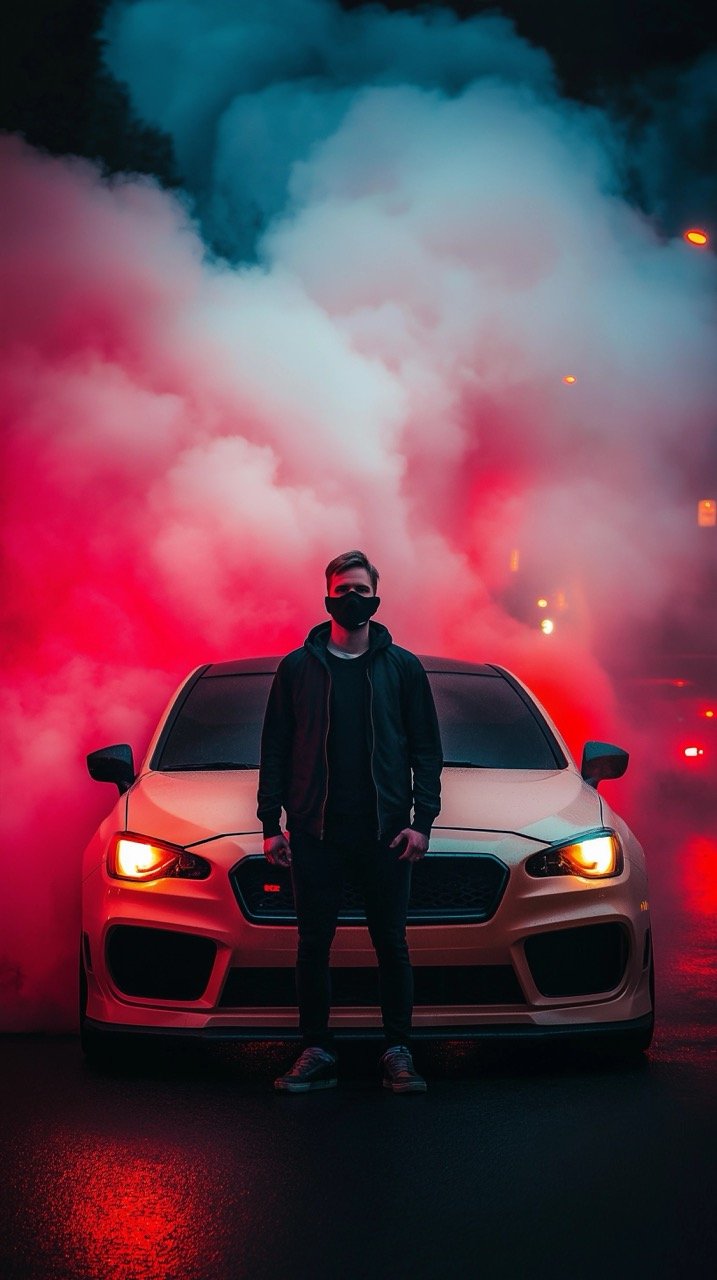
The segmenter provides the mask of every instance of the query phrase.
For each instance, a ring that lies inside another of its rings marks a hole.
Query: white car
[[[426,857],[413,866],[408,936],[415,980],[414,1037],[578,1038],[628,1052],[647,1050],[654,1020],[654,971],[647,877],[643,850],[628,827],[597,792],[599,781],[623,774],[628,753],[607,743],[588,742],[578,769],[555,725],[521,680],[499,666],[423,657],[435,699],[443,741],[442,807]],[[119,797],[84,852],[80,962],[80,1014],[83,1049],[96,1057],[147,1037],[293,1039],[299,1037],[294,978],[297,937],[289,871],[265,861],[256,805],[260,733],[267,696],[278,657],[203,665],[185,679],[162,718],[137,771],[128,745],[108,747],[87,757],[92,778],[117,784]],[[381,1037],[376,961],[357,888],[347,883],[332,952],[332,1024],[337,1038]]]

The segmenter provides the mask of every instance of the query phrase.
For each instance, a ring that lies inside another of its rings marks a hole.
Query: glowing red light
[[[567,385],[571,385],[576,383],[577,379],[574,375],[566,375],[562,377],[562,382]]]
[[[712,718],[716,715],[715,714],[714,710],[711,709],[705,710],[704,714],[705,718]]]
[[[163,1276],[201,1273],[202,1243],[194,1215],[201,1212],[203,1221],[212,1222],[211,1172],[206,1161],[199,1165],[195,1157],[182,1152],[180,1143],[167,1137],[152,1142],[152,1150],[138,1156],[128,1143],[94,1137],[92,1141],[73,1136],[51,1152],[53,1159],[62,1159],[63,1183],[59,1204],[63,1211],[49,1227],[51,1241],[60,1258],[67,1259],[68,1273],[83,1271],[91,1258],[103,1280],[125,1280],[129,1276]]]
[[[705,755],[703,748],[696,746],[689,746],[683,749],[685,757],[694,758]]]
[[[263,885],[264,892],[280,892],[281,888],[279,884],[272,883],[268,883]]]
[[[683,238],[689,243],[696,246],[705,247],[709,242],[709,236],[704,230],[697,228],[690,228],[683,233]]]

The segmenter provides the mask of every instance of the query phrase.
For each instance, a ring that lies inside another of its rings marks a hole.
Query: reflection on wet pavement
[[[130,1276],[161,1274],[180,1276],[197,1270],[199,1252],[205,1255],[207,1242],[217,1235],[217,1211],[211,1200],[216,1191],[217,1168],[209,1168],[208,1160],[167,1141],[136,1144],[101,1135],[76,1133],[57,1127],[51,1135],[35,1133],[34,1150],[39,1154],[34,1197],[49,1211],[37,1214],[43,1234],[38,1242],[49,1276],[59,1264],[71,1276],[87,1273],[111,1280],[126,1280]]]

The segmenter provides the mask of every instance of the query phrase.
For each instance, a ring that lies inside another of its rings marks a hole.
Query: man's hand
[[[428,848],[429,840],[424,834],[411,828],[404,828],[391,843],[389,847],[393,849],[405,841],[406,845],[403,853],[399,855],[399,860],[417,861],[424,857]]]
[[[264,855],[269,862],[276,865],[287,866],[291,865],[291,850],[288,838],[285,834],[281,833],[277,835],[265,838],[263,842],[263,849]]]

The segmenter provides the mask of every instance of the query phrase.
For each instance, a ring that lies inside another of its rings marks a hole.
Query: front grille
[[[408,924],[476,923],[486,921],[494,915],[507,885],[509,872],[507,866],[492,854],[455,854],[436,851],[413,864],[411,891],[407,920]],[[275,925],[296,925],[290,870],[269,864],[263,856],[245,857],[230,873],[231,884],[242,912],[253,923]],[[365,924],[362,890],[357,882],[346,879],[338,918],[340,924]]]
[[[534,982],[542,995],[550,997],[589,995],[613,990],[621,982],[628,961],[628,938],[622,926],[616,922],[605,923],[557,930],[532,936],[525,941],[525,954]]]
[[[216,953],[216,945],[211,939],[176,931],[136,926],[119,926],[113,926],[107,941],[107,965],[114,984],[124,994],[137,997],[188,1001],[200,999],[207,986]]]
[[[425,1006],[525,1004],[523,995],[511,965],[497,966],[414,966],[414,1006]],[[272,967],[268,968],[232,968],[228,974],[219,1003],[221,1008],[296,1007],[295,969]],[[374,967],[339,967],[330,969],[333,1006],[377,1006],[379,1002],[378,968]]]

